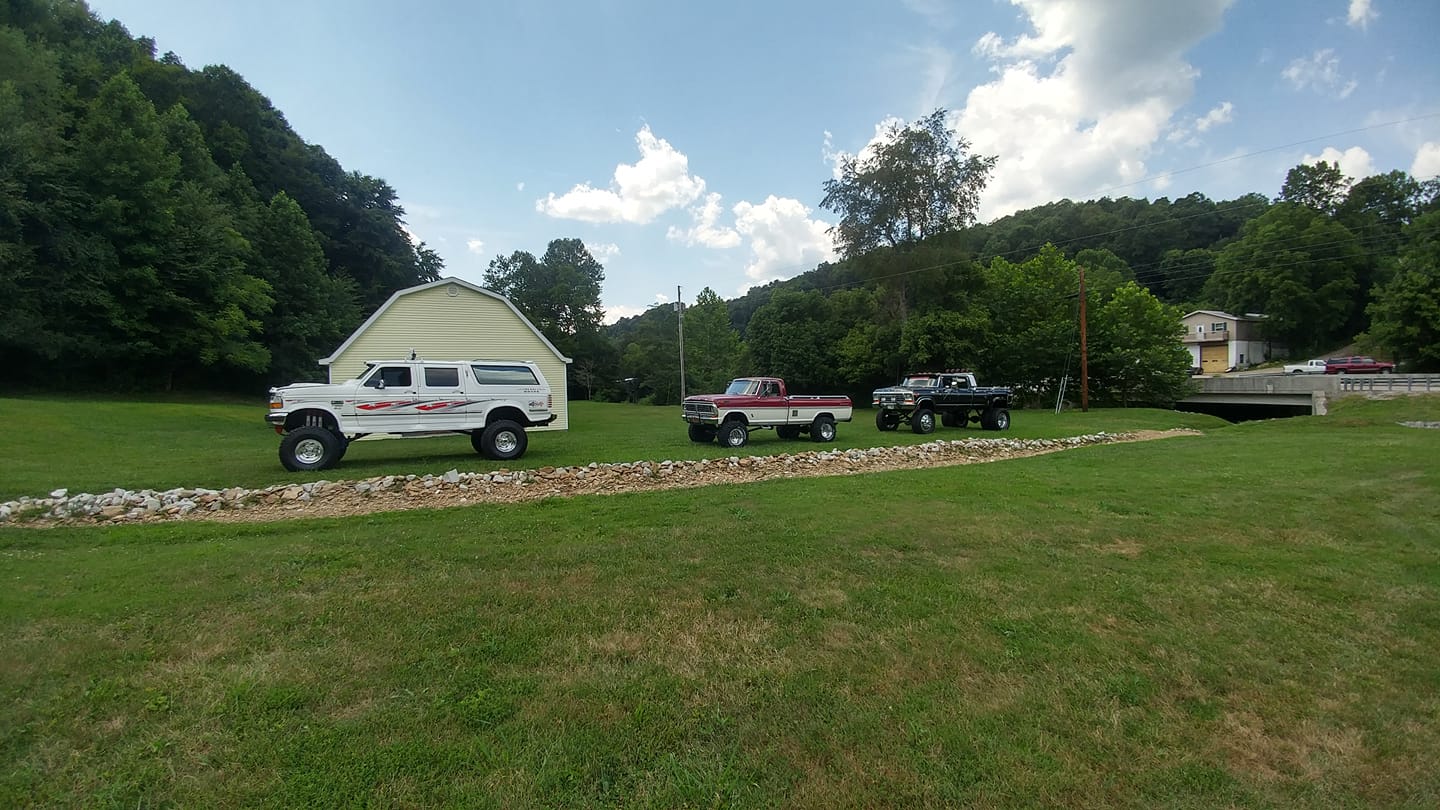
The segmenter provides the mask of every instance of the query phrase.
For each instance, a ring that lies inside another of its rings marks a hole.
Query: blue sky
[[[1335,159],[1355,179],[1400,168],[1424,179],[1440,175],[1440,4],[1430,0],[769,0],[733,0],[725,4],[612,0],[380,3],[369,0],[93,0],[97,15],[118,20],[194,68],[226,63],[269,98],[305,140],[322,145],[348,169],[384,178],[399,192],[410,232],[444,257],[447,273],[479,283],[491,259],[520,249],[539,255],[552,238],[581,237],[607,268],[602,300],[611,320],[710,286],[727,299],[756,284],[800,274],[834,255],[826,230],[837,218],[818,206],[838,155],[860,153],[886,120],[914,120],[941,106],[978,153],[1000,157],[979,211],[982,221],[1061,198],[1184,196],[1196,190],[1221,200],[1251,191],[1275,196],[1289,167],[1308,160]]]

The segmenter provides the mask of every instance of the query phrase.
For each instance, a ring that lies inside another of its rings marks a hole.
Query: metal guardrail
[[[1343,374],[1339,376],[1341,393],[1383,392],[1430,393],[1440,393],[1440,374],[1375,374],[1355,375]]]

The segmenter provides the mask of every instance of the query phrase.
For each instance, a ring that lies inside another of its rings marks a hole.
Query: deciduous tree
[[[855,256],[881,246],[895,247],[965,227],[975,222],[978,201],[997,158],[967,154],[971,144],[948,127],[945,109],[939,109],[913,124],[892,124],[874,145],[856,156],[845,156],[839,163],[839,177],[824,183],[825,196],[820,206],[841,215],[840,222],[830,230],[843,256]]]

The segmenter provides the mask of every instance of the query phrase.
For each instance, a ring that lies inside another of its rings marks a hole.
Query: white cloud
[[[1280,73],[1294,89],[1303,91],[1309,89],[1322,94],[1333,94],[1342,99],[1347,97],[1359,86],[1355,80],[1342,78],[1339,67],[1339,59],[1332,49],[1321,49],[1312,54],[1309,58],[1296,58]]]
[[[485,243],[482,240],[473,238],[466,241],[466,247],[468,251],[474,254],[483,255]]]
[[[700,245],[715,249],[723,249],[735,247],[741,243],[741,235],[730,227],[716,227],[716,223],[722,211],[720,194],[712,192],[706,196],[704,203],[691,209],[693,224],[689,229],[682,229],[672,226],[667,230],[667,238],[675,241],[679,241],[688,246]]]
[[[1327,147],[1318,155],[1305,154],[1300,162],[1304,164],[1313,164],[1322,161],[1337,165],[1345,176],[1356,182],[1376,174],[1372,157],[1365,149],[1355,146],[1342,152],[1334,147]]]
[[[521,181],[516,183],[516,190],[522,192],[523,192],[526,185],[524,181]]]
[[[1368,24],[1380,16],[1372,7],[1371,0],[1350,0],[1347,18],[1347,23],[1350,27],[1364,30],[1368,28]]]
[[[833,241],[827,231],[831,225],[826,222],[809,218],[810,210],[797,200],[770,195],[762,204],[740,202],[734,206],[735,230],[749,241],[752,255],[744,271],[751,285],[789,277],[809,270],[821,262],[832,260],[835,256]]]
[[[400,227],[413,247],[418,245],[422,241],[418,236],[408,225],[401,221]]]
[[[1182,57],[1193,45],[1220,30],[1222,16],[1233,0],[1191,0],[1179,3],[1157,3],[1150,0],[1011,0],[1028,19],[1033,31],[1009,41],[991,32],[979,38],[972,51],[992,61],[993,81],[973,88],[952,122],[976,154],[998,156],[998,162],[981,201],[981,216],[988,219],[1063,197],[1088,198],[1118,185],[1133,183],[1147,176],[1146,160],[1159,139],[1172,134],[1172,118],[1190,101],[1198,71]]]
[[[1201,132],[1205,132],[1215,126],[1232,122],[1233,104],[1227,100],[1196,121],[1196,129]]]
[[[831,166],[832,177],[839,179],[842,173],[841,166],[843,161],[850,158],[856,158],[863,161],[874,156],[877,146],[885,140],[887,135],[893,128],[904,126],[907,122],[895,116],[888,116],[875,125],[872,137],[856,154],[834,147],[833,134],[828,130],[824,132],[824,139],[822,147],[822,159]]]
[[[1425,143],[1420,146],[1410,169],[1410,173],[1415,179],[1423,181],[1435,178],[1440,175],[1440,142],[1431,141]]]
[[[615,168],[610,188],[600,189],[583,182],[558,198],[553,192],[536,202],[536,210],[553,217],[600,223],[626,222],[636,224],[647,224],[666,211],[693,203],[704,191],[706,181],[689,173],[687,156],[674,149],[667,141],[656,137],[646,124],[635,137],[642,158],[634,164],[620,164]]]
[[[623,318],[636,316],[643,313],[645,309],[641,307],[635,307],[622,305],[604,306],[604,315],[601,322],[607,325],[612,324]]]
[[[596,260],[604,264],[621,254],[621,249],[616,243],[586,243],[585,247]]]

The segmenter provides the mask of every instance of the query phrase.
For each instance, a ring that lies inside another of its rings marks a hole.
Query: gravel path
[[[440,476],[386,476],[353,481],[320,481],[255,490],[174,489],[161,492],[149,490],[73,494],[58,489],[47,498],[25,498],[0,505],[0,524],[36,527],[189,520],[256,522],[353,515],[426,508],[445,508],[485,503],[512,503],[554,497],[677,489],[788,478],[854,474],[939,467],[1015,459],[1096,445],[1201,435],[1197,430],[1179,430],[1102,433],[1059,439],[984,439],[938,440],[922,444],[865,449],[809,451],[768,456],[733,456],[717,459],[625,463],[473,473],[452,470]]]

